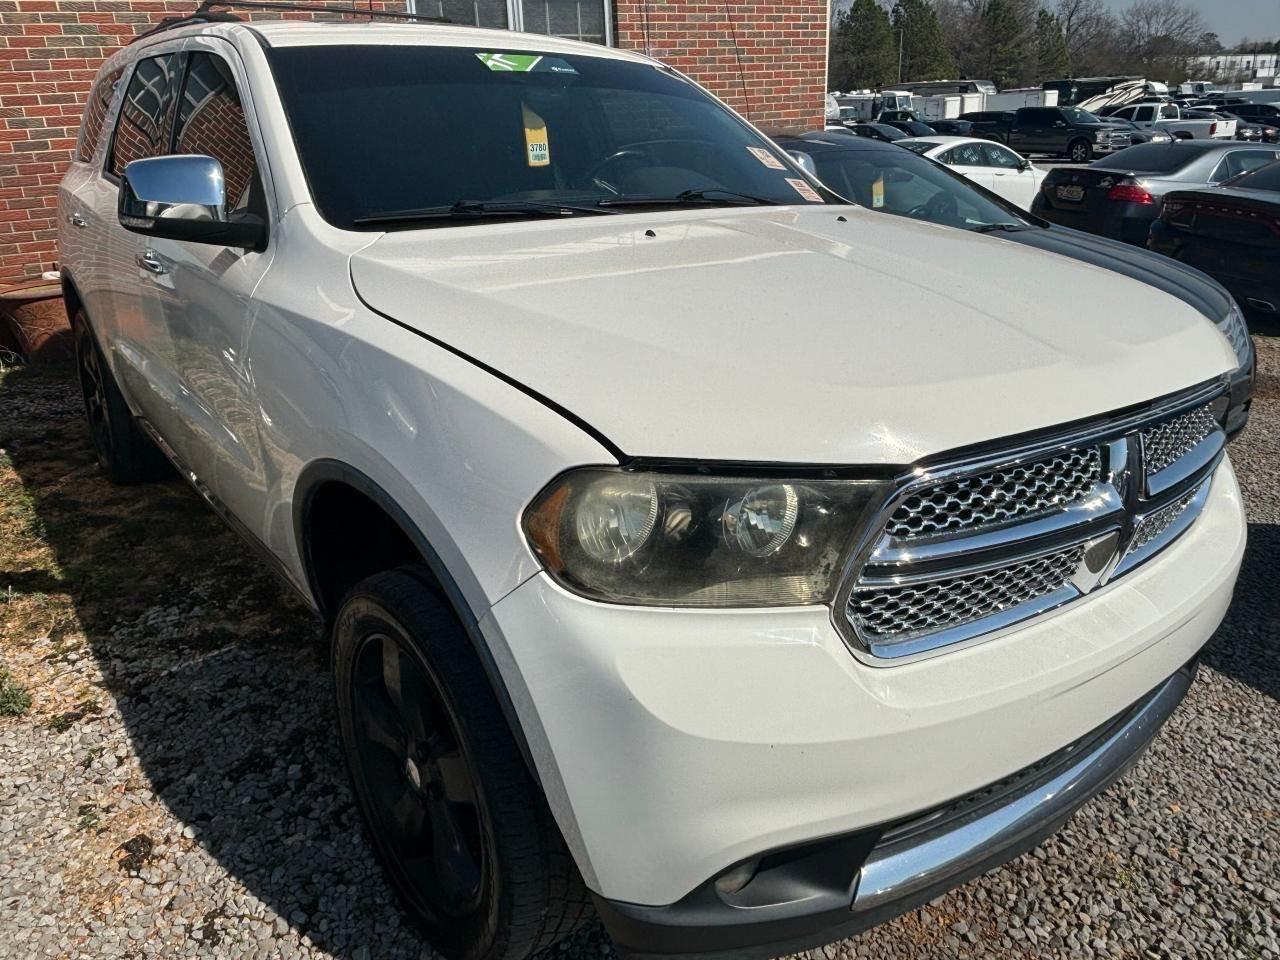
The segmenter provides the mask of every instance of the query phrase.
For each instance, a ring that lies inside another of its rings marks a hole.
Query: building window
[[[408,10],[413,13],[440,17],[459,24],[510,29],[608,45],[613,41],[612,0],[408,0]]]

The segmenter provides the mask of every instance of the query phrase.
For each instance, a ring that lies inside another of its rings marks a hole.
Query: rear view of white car
[[[1046,173],[1006,146],[988,140],[958,137],[923,137],[900,140],[898,145],[946,165],[1022,209],[1029,210]]]
[[[543,37],[454,26],[192,21],[150,34],[108,60],[92,91],[75,159],[58,192],[62,272],[91,436],[101,465],[118,482],[148,479],[165,456],[323,618],[330,634],[336,715],[353,792],[388,878],[434,948],[453,960],[519,960],[562,939],[595,910],[622,951],[643,955],[786,954],[860,931],[1028,850],[1131,765],[1179,703],[1232,596],[1246,529],[1223,428],[1243,324],[1226,306],[1220,319],[1129,277],[1000,237],[881,213],[885,178],[867,181],[868,206],[845,204],[763,135],[681,74],[640,54]]]

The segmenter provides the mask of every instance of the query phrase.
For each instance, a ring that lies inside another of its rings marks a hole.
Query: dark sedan
[[[875,122],[845,124],[846,128],[853,132],[856,136],[888,143],[907,138],[909,135],[891,125]]]
[[[974,124],[970,121],[958,119],[929,120],[929,124],[938,135],[969,137],[977,136],[974,132]]]
[[[1173,190],[1199,188],[1213,185],[1278,159],[1280,152],[1276,147],[1221,140],[1178,140],[1171,143],[1137,145],[1097,161],[1084,168],[1056,168],[1047,173],[1031,211],[1053,222],[1144,247],[1152,223],[1159,215],[1164,195]]]
[[[1060,227],[1029,214],[943,165],[897,146],[836,133],[775,134],[774,138],[834,192],[868,209],[973,231],[1069,257],[1137,279],[1192,306],[1217,325],[1236,349],[1239,366],[1232,378],[1228,432],[1235,435],[1247,422],[1254,372],[1253,347],[1233,299],[1221,285],[1203,273],[1142,248]]]
[[[1160,218],[1152,226],[1148,243],[1149,248],[1205,271],[1227,287],[1248,312],[1274,319],[1280,315],[1280,161],[1230,180],[1217,188],[1168,193]]]
[[[937,135],[936,129],[928,124],[917,120],[890,120],[887,124],[903,132],[908,136],[915,137]]]

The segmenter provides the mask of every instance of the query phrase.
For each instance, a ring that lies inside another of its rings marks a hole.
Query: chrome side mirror
[[[788,151],[789,156],[801,169],[815,178],[819,178],[816,166],[812,158],[809,154],[799,151]]]
[[[118,202],[118,221],[126,229],[146,236],[260,250],[266,246],[266,226],[260,217],[250,214],[236,214],[232,219],[227,215],[224,175],[220,162],[212,157],[197,155],[173,155],[133,161],[125,167],[120,186]]]

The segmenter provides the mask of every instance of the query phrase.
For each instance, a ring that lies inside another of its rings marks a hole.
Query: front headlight
[[[1238,366],[1242,367],[1250,362],[1252,345],[1246,321],[1242,311],[1233,298],[1229,312],[1217,325],[1229,341],[1236,355]]]
[[[601,467],[574,470],[553,481],[528,508],[523,519],[525,535],[551,575],[567,589],[589,598],[614,603],[666,606],[737,607],[822,604],[831,600],[863,513],[887,489],[879,482],[822,478],[730,477]]]

